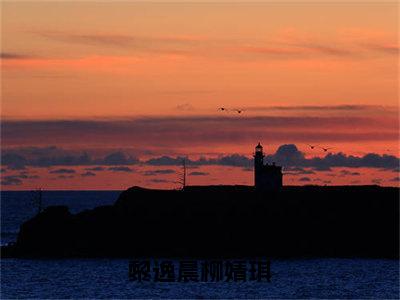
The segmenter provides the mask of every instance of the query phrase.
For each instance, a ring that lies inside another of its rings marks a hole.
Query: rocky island
[[[123,192],[113,206],[103,206],[72,215],[66,206],[49,207],[22,225],[16,243],[2,248],[2,257],[56,257],[60,258],[81,257],[252,257],[260,256],[281,257],[360,257],[399,258],[399,188],[372,186],[315,186],[293,187],[287,186],[276,192],[261,192],[250,186],[190,186],[182,190],[158,190],[133,187]]]

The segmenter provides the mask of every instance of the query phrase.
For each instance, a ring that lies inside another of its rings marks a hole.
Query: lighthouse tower
[[[255,148],[254,159],[254,179],[255,187],[257,191],[279,191],[282,187],[282,181],[283,177],[282,172],[282,167],[274,164],[276,163],[272,163],[272,165],[266,164],[264,166],[264,158],[263,147],[259,142]]]
[[[262,182],[262,172],[264,165],[263,161],[264,161],[263,147],[261,146],[260,141],[256,147],[255,146],[254,161],[254,178],[255,186],[261,186]]]

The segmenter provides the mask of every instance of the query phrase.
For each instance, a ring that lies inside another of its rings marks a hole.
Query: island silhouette
[[[66,206],[50,206],[39,212],[36,216],[22,224],[15,243],[2,247],[2,257],[152,257],[210,257],[214,258],[245,257],[297,258],[302,257],[346,257],[399,258],[399,188],[374,186],[282,186],[282,170],[280,166],[264,164],[262,146],[257,144],[254,158],[254,186],[225,185],[203,186],[185,186],[180,190],[161,190],[133,187],[122,192],[113,206],[102,206],[72,215]]]

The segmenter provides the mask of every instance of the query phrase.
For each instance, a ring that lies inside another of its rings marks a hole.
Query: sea
[[[46,299],[91,298],[102,299],[106,298],[129,299],[135,298],[214,299],[302,299],[309,298],[338,299],[399,299],[399,260],[352,258],[354,259],[317,258],[313,259],[271,260],[271,281],[221,282],[181,282],[163,283],[151,281],[138,282],[130,280],[128,275],[129,259],[1,259],[1,299],[17,299],[35,298]],[[18,191],[1,191],[1,241],[2,245],[16,240],[19,228],[22,223],[35,215],[37,208],[32,201],[33,197],[32,192]],[[74,213],[99,206],[114,204],[121,191],[43,191],[43,207],[54,205],[66,205]]]

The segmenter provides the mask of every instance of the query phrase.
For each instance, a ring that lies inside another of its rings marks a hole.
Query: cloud
[[[11,59],[15,60],[26,59],[32,58],[32,56],[30,56],[23,54],[7,52],[1,52],[0,55],[0,59],[5,60]]]
[[[173,183],[173,182],[168,180],[162,179],[151,179],[150,182],[157,183]]]
[[[285,174],[294,175],[309,175],[314,174],[316,173],[312,170],[308,170],[300,167],[285,167]]]
[[[164,54],[186,55],[190,53],[187,46],[198,45],[202,45],[201,39],[199,37],[189,36],[138,36],[123,34],[109,34],[87,33],[78,34],[69,32],[55,31],[38,31],[32,33],[38,36],[54,41],[66,43],[70,45],[74,44],[100,48],[102,52],[118,49],[124,51],[132,55],[132,51],[149,53]]]
[[[324,56],[347,57],[351,56],[356,53],[345,48],[335,47],[324,44],[310,43],[306,43],[288,44],[284,46],[274,43],[270,43],[269,45],[245,46],[240,46],[235,49],[239,52],[250,53],[254,55],[266,56],[277,59],[276,58],[292,59],[296,58],[301,59],[313,59],[317,55]]]
[[[134,170],[128,167],[118,166],[120,167],[109,167],[107,170],[115,172],[134,172]]]
[[[389,180],[391,182],[400,182],[400,177],[398,176],[396,177],[395,177]]]
[[[274,155],[270,156],[267,156],[267,161],[277,162],[282,165],[285,166],[297,166],[303,164],[306,160],[303,153],[298,150],[296,145],[292,144],[284,144],[279,147]]]
[[[4,176],[6,177],[2,177],[1,181],[1,185],[8,186],[15,186],[20,185],[24,182],[21,179],[14,176]]]
[[[294,105],[288,106],[258,106],[244,107],[244,111],[275,111],[273,110],[280,111],[340,111],[338,112],[347,111],[375,111],[379,110],[380,111],[394,111],[398,109],[392,106],[370,105],[361,105],[345,104],[340,105],[304,105],[298,106]]]
[[[177,157],[175,158],[167,156],[160,156],[162,157],[152,158],[146,161],[146,164],[156,166],[175,166],[182,165],[184,160],[188,160],[187,159],[186,157]]]
[[[305,154],[298,150],[297,146],[293,144],[284,144],[277,149],[276,153],[265,157],[266,162],[270,163],[274,162],[285,167],[290,171],[294,168],[311,168],[317,171],[331,171],[331,168],[338,167],[361,168],[361,167],[372,168],[382,168],[389,169],[398,168],[400,161],[397,157],[390,155],[382,155],[370,153],[360,157],[345,154],[340,152],[336,154],[329,153],[324,157],[305,158]],[[237,154],[222,156],[215,158],[201,158],[197,160],[193,160],[185,158],[187,165],[213,165],[232,166],[248,168],[253,165],[253,159],[249,157]],[[145,164],[156,165],[181,165],[184,158],[180,157],[161,156],[163,157],[149,159]],[[297,169],[298,172],[312,174],[312,171],[301,169]]]
[[[12,177],[22,179],[36,179],[41,178],[37,175],[29,175],[29,173],[27,172],[20,172],[19,174],[15,175],[11,175]]]
[[[209,116],[161,117],[154,117],[127,119],[59,120],[44,120],[32,121],[10,120],[2,121],[2,136],[3,146],[34,144],[40,141],[46,145],[52,143],[73,145],[82,143],[80,138],[84,133],[86,145],[97,145],[106,141],[119,147],[132,147],[143,148],[143,144],[158,148],[172,147],[177,148],[185,148],[189,144],[194,146],[230,144],[247,143],[252,143],[256,140],[272,140],[284,143],[289,141],[304,142],[343,142],[382,141],[397,141],[398,135],[398,128],[397,115],[388,115],[383,113],[381,117],[371,117],[361,116],[343,117],[328,116],[322,117],[312,116],[243,116],[231,115]],[[81,156],[81,161],[88,158]],[[47,162],[43,160],[42,165]]]
[[[231,154],[233,155],[221,156],[218,158],[201,158],[197,160],[191,160],[186,157],[178,157],[162,156],[157,158],[152,158],[144,162],[145,164],[161,166],[181,166],[184,160],[188,166],[214,165],[232,166],[243,167],[248,167],[253,164],[253,160],[245,156],[237,154]]]
[[[20,169],[24,169],[27,164],[28,164],[28,160],[23,156],[16,153],[8,153],[3,151],[2,155],[1,156],[1,164],[8,167],[8,168],[16,170]]]
[[[88,171],[79,175],[83,176],[81,177],[89,177],[96,176],[96,174],[92,172]]]
[[[48,147],[32,147],[12,148],[7,150],[3,150],[1,157],[2,165],[12,169],[23,169],[27,166],[36,167],[67,166],[79,166],[102,165],[131,165],[136,164],[140,161],[136,158],[119,151],[112,152],[103,156],[105,157],[94,158],[86,152],[79,153],[79,152],[66,150],[53,146]],[[100,166],[86,169],[89,171],[100,171],[105,169]]]
[[[210,174],[208,172],[194,171],[188,174],[191,176],[206,176]]]
[[[106,169],[100,165],[124,166],[142,164],[153,166],[181,166],[184,159],[188,167],[194,167],[211,165],[215,165],[248,168],[252,168],[254,158],[238,154],[222,155],[215,157],[192,159],[182,156],[165,156],[155,157],[145,160],[140,160],[121,151],[113,151],[102,158],[94,158],[86,152],[80,154],[76,152],[71,152],[58,148],[53,149],[51,153],[47,153],[50,147],[42,149],[38,148],[30,149],[30,154],[28,155],[25,147],[21,149],[16,148],[4,150],[2,154],[2,165],[14,169],[22,169],[26,167],[77,166],[81,166],[96,165],[96,167],[84,169],[87,171],[100,171]],[[313,171],[330,171],[334,168],[338,167],[347,168],[360,168],[362,167],[389,170],[397,170],[400,163],[399,158],[392,155],[369,153],[363,156],[358,156],[348,155],[342,152],[336,153],[330,153],[323,157],[316,157],[306,158],[304,154],[299,150],[295,144],[282,144],[274,154],[265,156],[265,160],[268,164],[274,162],[284,167],[284,171],[290,172],[290,174],[299,174],[304,175],[313,174]],[[356,176],[356,171],[351,174],[341,174]],[[161,172],[170,172],[172,175],[172,170]],[[148,174],[152,174],[150,170]]]
[[[48,172],[51,174],[72,174],[77,172],[73,169],[69,169],[61,168],[62,169],[52,170]]]
[[[357,176],[362,175],[358,172],[353,172],[346,170],[341,170],[340,173],[341,176]]]
[[[97,167],[85,168],[85,170],[90,171],[104,171],[105,169],[104,167],[98,166]]]
[[[363,43],[365,44],[360,44],[364,47],[369,50],[371,50],[383,53],[385,54],[394,55],[398,56],[400,51],[399,49],[400,49],[398,45],[392,44],[386,44],[380,43],[382,44],[374,43],[376,44],[370,43]]]
[[[308,177],[303,177],[299,179],[299,181],[304,182],[309,182],[312,180]]]
[[[144,176],[153,176],[163,174],[172,174],[176,173],[176,171],[171,169],[160,169],[158,170],[148,170],[144,172],[143,173]]]
[[[115,152],[105,156],[102,160],[98,160],[96,161],[97,163],[95,164],[114,165],[130,165],[138,163],[140,161],[136,158],[132,158],[134,157],[129,156],[122,152]]]
[[[333,47],[329,45],[317,44],[309,44],[303,43],[305,44],[298,44],[297,46],[301,48],[307,49],[313,52],[330,56],[339,56],[337,57],[349,56],[353,54],[353,52],[346,49],[337,47]]]

